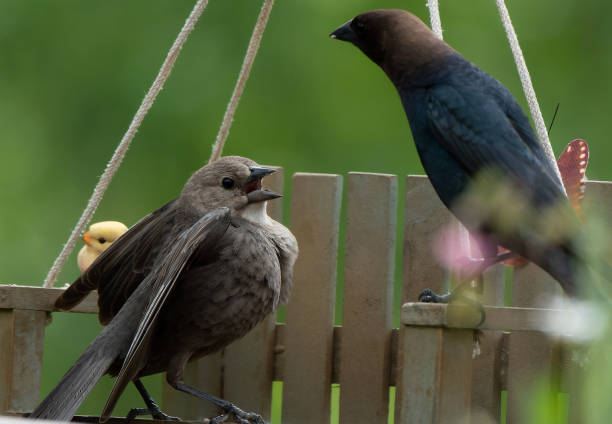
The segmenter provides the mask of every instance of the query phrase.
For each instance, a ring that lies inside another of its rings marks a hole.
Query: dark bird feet
[[[151,415],[153,419],[167,421],[181,421],[181,418],[170,416],[162,412],[159,406],[152,398],[139,378],[137,378],[132,381],[141,395],[148,408],[132,408],[126,417],[128,421],[132,421],[135,417],[145,415]]]
[[[475,306],[479,310],[481,317],[476,327],[478,327],[485,321],[486,317],[485,311],[483,305],[477,300],[460,293],[462,286],[457,286],[454,290],[442,295],[437,294],[430,289],[426,289],[421,292],[418,298],[418,302],[431,303],[440,303],[447,304],[457,300],[467,304]]]
[[[426,303],[449,303],[453,298],[455,294],[455,290],[442,295],[437,294],[430,289],[425,289],[419,294],[418,301]]]
[[[177,417],[171,416],[164,413],[158,408],[155,410],[151,410],[147,408],[132,408],[126,416],[126,420],[130,421],[139,416],[147,415],[151,415],[153,419],[157,420],[168,421],[181,421],[181,419]]]
[[[175,389],[194,396],[198,398],[212,403],[221,409],[225,411],[225,413],[209,420],[209,424],[220,424],[225,422],[230,419],[240,424],[267,424],[260,415],[252,412],[246,412],[230,402],[212,395],[203,392],[182,382],[183,381],[174,382],[169,380],[169,382]]]
[[[240,424],[267,424],[260,415],[252,412],[246,412],[239,408],[233,404],[228,402],[227,406],[223,408],[227,411],[225,413],[214,418],[210,419],[210,424],[221,424],[231,419],[233,423],[236,422]]]

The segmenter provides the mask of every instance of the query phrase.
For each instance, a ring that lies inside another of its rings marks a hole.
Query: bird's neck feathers
[[[423,68],[441,68],[446,58],[456,53],[453,49],[441,40],[435,39],[428,43],[399,49],[393,54],[389,54],[381,65],[382,68],[396,87],[417,82],[418,76]]]
[[[272,220],[267,214],[266,205],[268,205],[266,201],[248,204],[244,207],[238,210],[236,216],[257,225],[270,225]]]
[[[395,85],[399,86],[404,81],[419,73],[423,67],[436,66],[435,64],[444,62],[446,58],[458,54],[455,50],[433,33],[429,27],[413,15],[404,15],[402,19],[390,23],[391,27],[383,30],[378,40],[378,51],[382,53],[376,58],[369,55],[371,59],[378,63]]]

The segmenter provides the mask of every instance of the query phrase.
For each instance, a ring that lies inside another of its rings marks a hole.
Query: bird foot
[[[226,422],[227,420],[232,419],[236,422],[240,424],[267,424],[260,415],[252,412],[246,412],[231,403],[229,403],[226,408],[226,412],[225,413],[209,420],[210,424],[221,424]]]
[[[476,327],[478,327],[486,320],[486,314],[483,305],[478,301],[470,297],[460,293],[462,286],[459,286],[447,293],[442,295],[438,295],[430,289],[426,289],[421,292],[418,298],[418,302],[429,303],[438,303],[447,304],[457,300],[475,306],[479,311],[482,317]]]
[[[430,289],[425,289],[419,294],[418,301],[426,303],[448,303],[453,299],[455,292],[453,291],[447,293],[442,295],[437,294]]]
[[[146,415],[151,415],[153,419],[165,421],[181,421],[181,419],[177,417],[171,416],[164,413],[158,408],[155,410],[151,410],[148,408],[131,408],[126,417],[126,420],[130,421],[139,416]]]

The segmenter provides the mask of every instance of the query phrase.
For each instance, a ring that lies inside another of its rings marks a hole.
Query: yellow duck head
[[[80,271],[84,272],[98,256],[112,244],[119,237],[129,229],[122,222],[114,221],[103,221],[91,225],[83,237],[85,244],[78,254],[77,261]]]

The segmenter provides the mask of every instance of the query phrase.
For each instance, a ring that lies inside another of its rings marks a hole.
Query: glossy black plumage
[[[423,166],[442,202],[473,232],[479,234],[483,250],[495,255],[495,245],[499,244],[535,262],[559,281],[568,294],[576,294],[576,271],[577,259],[575,241],[579,225],[577,217],[567,213],[569,205],[562,186],[534,133],[526,116],[514,98],[502,84],[471,63],[434,35],[432,31],[415,16],[403,10],[376,10],[359,15],[332,33],[330,37],[351,42],[382,68],[396,87],[411,127],[415,144]],[[508,186],[512,195],[505,199],[506,204],[495,204],[486,198],[470,203],[465,200],[479,177],[499,187]],[[512,222],[497,222],[504,216],[506,206],[511,207],[514,203],[523,203],[523,215]],[[549,217],[564,216],[555,235],[550,235]],[[492,208],[483,213],[482,208]]]

